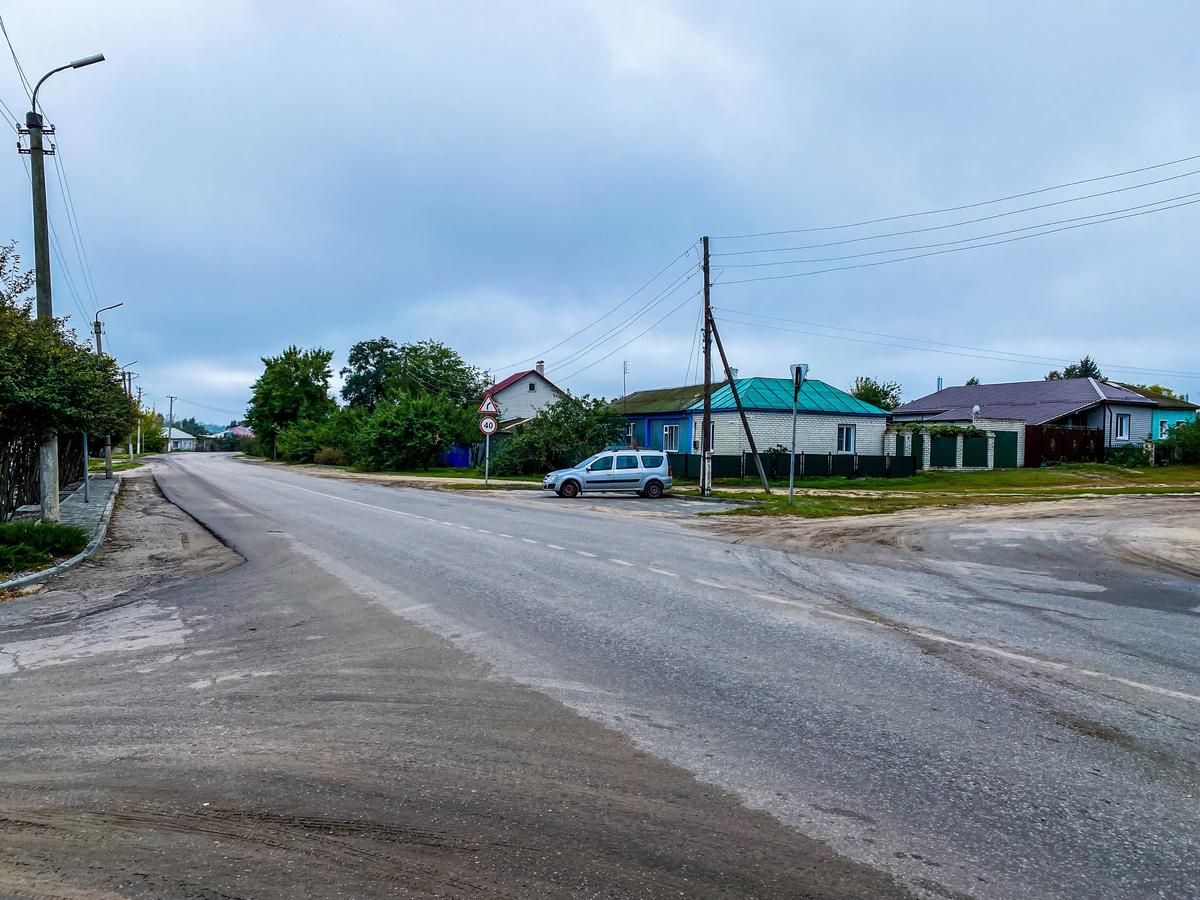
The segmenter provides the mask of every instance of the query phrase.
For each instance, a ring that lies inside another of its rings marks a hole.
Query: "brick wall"
[[[875,417],[800,413],[797,417],[797,452],[828,453],[837,451],[837,425],[852,424],[856,426],[856,452],[865,455],[881,455],[883,451],[883,437],[888,421],[882,416]],[[792,412],[747,411],[747,419],[760,452],[779,445],[791,448]],[[739,417],[736,410],[731,413],[713,411],[714,435],[714,452],[718,454],[737,454],[750,449]],[[695,414],[692,421],[692,433],[697,440],[701,432],[702,415]]]

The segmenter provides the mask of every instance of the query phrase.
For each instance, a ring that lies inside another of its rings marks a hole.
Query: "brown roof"
[[[1134,385],[1119,383],[1120,387],[1155,401],[1160,408],[1196,410],[1200,409],[1198,405],[1182,399],[1168,396]]]

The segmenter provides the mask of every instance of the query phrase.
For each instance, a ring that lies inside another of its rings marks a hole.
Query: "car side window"
[[[613,457],[602,457],[590,465],[588,471],[607,471],[612,469],[612,465]]]
[[[657,468],[662,465],[663,457],[658,455],[652,456],[642,456],[641,458],[643,467],[650,469]]]
[[[632,455],[622,455],[617,458],[617,470],[634,469],[638,468],[638,460],[636,456]]]

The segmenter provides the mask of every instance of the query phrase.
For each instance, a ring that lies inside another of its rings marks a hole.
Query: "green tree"
[[[176,428],[196,437],[204,437],[209,433],[207,427],[200,423],[193,417],[189,417],[175,423]]]
[[[252,387],[253,395],[247,410],[246,422],[263,444],[265,456],[274,454],[276,436],[279,431],[304,419],[322,420],[337,407],[329,393],[329,383],[332,373],[329,364],[333,352],[318,348],[302,351],[293,344],[277,357],[262,357],[265,369]]]
[[[348,356],[348,366],[340,370],[340,374],[346,379],[341,393],[344,400],[352,407],[373,410],[378,402],[385,397],[401,361],[400,349],[395,342],[385,336],[378,339],[362,341],[352,346]]]
[[[354,462],[357,458],[359,435],[365,414],[359,409],[350,407],[336,410],[321,421],[303,420],[279,432],[278,440],[279,453],[289,462],[311,463],[321,450],[332,448],[342,451],[348,462]]]
[[[977,376],[971,376],[965,383],[966,386],[972,386],[979,385],[981,382]]]
[[[1093,378],[1099,380],[1104,379],[1097,363],[1089,356],[1085,356],[1079,363],[1066,366],[1062,371],[1055,370],[1048,373],[1044,380],[1074,379],[1083,378]]]
[[[1168,397],[1181,399],[1180,395],[1171,389],[1158,384],[1147,385],[1145,384],[1137,384],[1132,386]]]
[[[625,418],[605,400],[567,395],[543,408],[530,420],[517,427],[513,436],[506,442],[495,460],[494,469],[497,474],[539,474],[572,465],[620,439],[624,433]]]
[[[1170,427],[1168,439],[1163,442],[1168,450],[1170,458],[1191,464],[1200,464],[1200,420],[1194,419],[1190,421],[1180,422]]]
[[[163,416],[153,408],[149,410],[135,411],[135,427],[140,422],[142,447],[144,452],[153,453],[162,452],[165,448],[165,430],[166,424]]]
[[[885,410],[890,411],[900,405],[901,387],[899,383],[882,381],[866,376],[859,376],[854,382],[850,394],[856,398]]]
[[[355,445],[355,452],[359,462],[366,468],[380,470],[420,468],[428,469],[432,460],[451,446],[469,441],[476,426],[476,417],[444,395],[402,393],[377,403],[375,410],[362,422]]]

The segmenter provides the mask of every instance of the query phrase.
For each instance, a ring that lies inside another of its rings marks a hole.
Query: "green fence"
[[[1018,466],[1018,433],[1009,431],[995,431],[994,462],[994,468],[1014,468]]]
[[[984,436],[975,436],[973,437],[964,437],[963,448],[963,467],[972,468],[987,468],[987,447],[988,439]]]
[[[912,477],[920,461],[909,457],[886,457],[881,455],[821,454],[804,453],[796,456],[797,467],[796,478],[807,478],[835,476],[850,478],[859,477],[897,478]],[[747,452],[741,455],[713,454],[713,477],[724,479],[740,478],[757,481],[758,475],[752,455]],[[668,454],[673,476],[684,478],[700,478],[700,454]],[[788,478],[790,454],[762,454],[761,459],[768,478]]]
[[[933,435],[931,442],[930,466],[935,467],[945,467],[952,468],[956,466],[957,456],[957,438],[953,436],[941,436]]]

